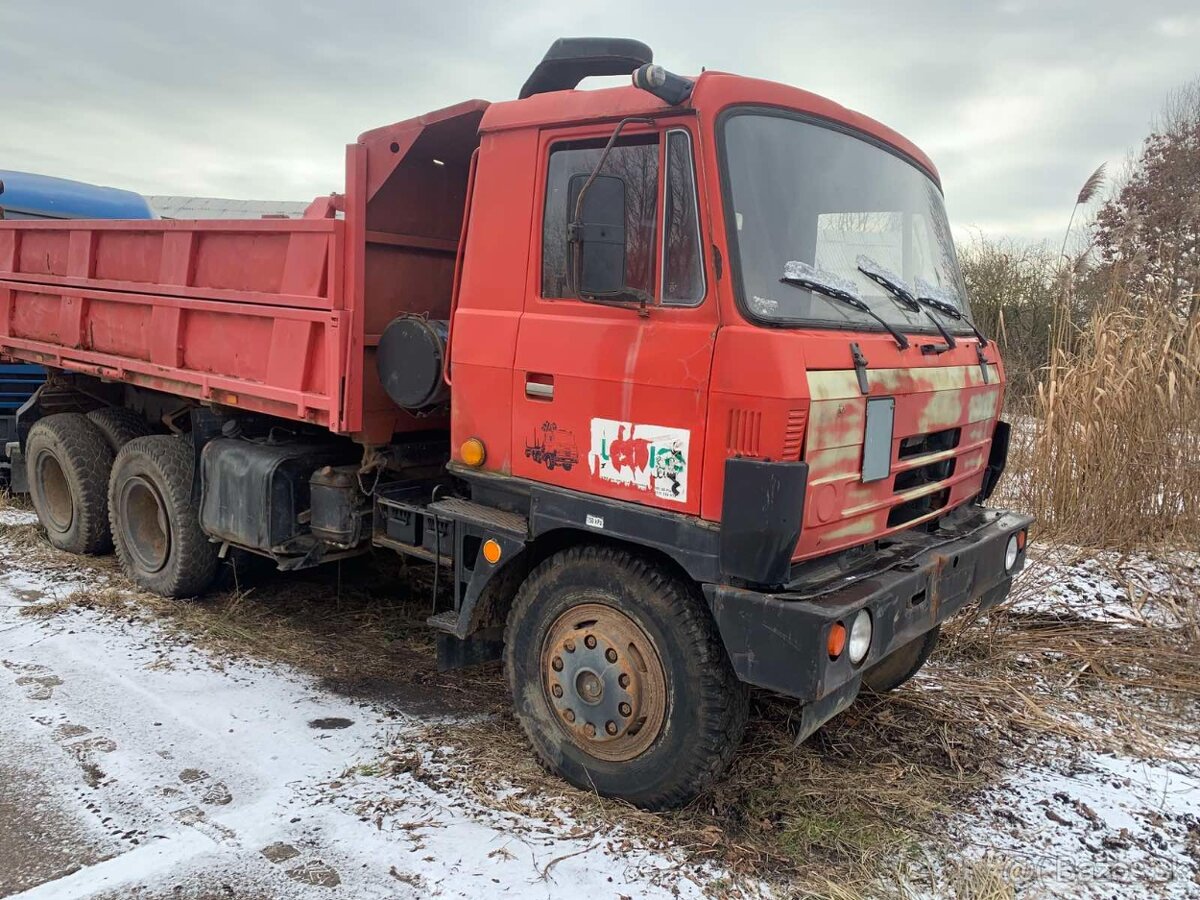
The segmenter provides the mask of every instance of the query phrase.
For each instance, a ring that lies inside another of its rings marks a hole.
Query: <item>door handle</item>
[[[525,390],[527,398],[543,400],[552,400],[554,396],[554,380],[552,375],[531,372],[526,374]]]

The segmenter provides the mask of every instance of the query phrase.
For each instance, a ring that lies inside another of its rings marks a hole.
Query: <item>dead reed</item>
[[[1038,387],[1033,415],[1020,421],[1014,444],[1009,499],[1038,517],[1039,536],[1089,546],[1123,550],[1166,544],[1194,548],[1200,545],[1200,321],[1183,319],[1161,306],[1117,299],[1094,312],[1080,329],[1068,326],[1055,336],[1049,362]]]

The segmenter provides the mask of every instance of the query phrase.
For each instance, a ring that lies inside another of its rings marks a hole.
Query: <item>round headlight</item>
[[[1011,573],[1017,561],[1019,553],[1018,536],[1014,534],[1009,540],[1006,547],[1004,563],[1006,572]]]
[[[862,609],[856,615],[851,626],[848,644],[848,654],[851,662],[856,665],[862,662],[867,655],[871,644],[873,628],[871,616],[868,610]]]

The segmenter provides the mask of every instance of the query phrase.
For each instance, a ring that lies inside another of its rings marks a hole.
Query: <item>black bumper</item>
[[[984,609],[1006,597],[1014,574],[1023,567],[1026,555],[1022,551],[1011,573],[1004,571],[1004,556],[1009,537],[1032,523],[1031,517],[1001,510],[979,509],[950,536],[934,534],[910,535],[913,551],[889,569],[852,580],[842,577],[815,592],[809,584],[802,592],[785,589],[768,593],[719,584],[704,584],[704,591],[736,673],[745,682],[805,701],[812,707],[813,729],[854,701],[864,670],[977,600]],[[832,661],[826,649],[830,627],[840,621],[848,628],[852,617],[863,607],[871,611],[874,633],[868,654],[858,666],[851,663],[847,652]]]

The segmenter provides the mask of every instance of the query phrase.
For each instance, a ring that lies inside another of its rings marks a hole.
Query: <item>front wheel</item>
[[[153,435],[133,439],[123,446],[113,465],[109,489],[109,508],[114,544],[124,572],[142,588],[166,597],[191,597],[204,591],[213,581],[218,566],[218,549],[202,531],[192,498],[194,471],[194,451],[186,439],[165,435]]]
[[[519,591],[506,628],[505,667],[517,715],[541,763],[578,787],[654,809],[680,806],[712,784],[725,770],[743,735],[748,713],[747,690],[736,678],[712,621],[696,591],[651,562],[616,549],[588,545],[558,553],[536,568]]]
[[[912,678],[925,664],[937,643],[940,632],[940,625],[899,648],[864,672],[863,682],[868,689],[875,693],[885,693],[897,688]]]

